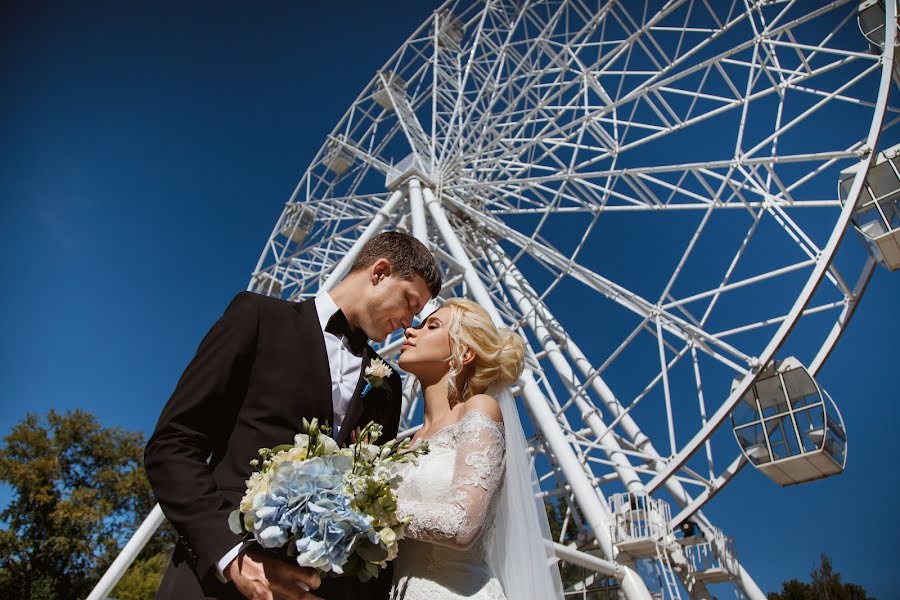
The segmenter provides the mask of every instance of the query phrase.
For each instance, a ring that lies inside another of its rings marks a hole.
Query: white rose
[[[307,450],[306,445],[302,447],[294,447],[277,453],[271,460],[272,469],[274,470],[279,465],[286,462],[299,462],[305,460],[307,457]]]
[[[386,527],[379,530],[379,537],[384,544],[388,554],[385,562],[394,560],[397,556],[399,547],[398,546],[396,533],[390,528]]]
[[[246,481],[247,490],[240,503],[240,508],[241,512],[246,513],[250,511],[253,505],[253,499],[261,495],[263,496],[267,494],[271,481],[271,470],[265,473],[259,472],[255,472],[251,475],[250,479]]]
[[[379,456],[379,447],[371,444],[366,444],[360,443],[358,445],[360,452],[360,456],[367,462],[371,462],[375,460],[375,458]]]
[[[392,373],[392,369],[382,360],[375,357],[365,371],[365,375],[368,377],[383,379],[387,377]]]
[[[324,451],[326,455],[337,454],[339,451],[339,447],[335,441],[331,437],[323,435],[320,435],[319,438],[323,445]]]

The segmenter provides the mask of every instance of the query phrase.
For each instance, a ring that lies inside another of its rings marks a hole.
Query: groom
[[[229,531],[228,516],[242,498],[258,449],[292,442],[303,418],[332,423],[337,443],[346,444],[353,429],[373,420],[385,426],[380,443],[397,436],[401,402],[401,381],[397,373],[361,398],[365,368],[376,355],[366,340],[383,341],[391,331],[410,326],[413,317],[441,290],[441,273],[433,257],[419,240],[399,232],[386,232],[370,240],[361,249],[347,277],[330,292],[321,292],[313,299],[294,303],[246,292],[238,294],[204,338],[165,407],[145,450],[145,465],[155,496],[180,538],[157,594],[157,599],[198,600],[203,598],[269,600],[387,598],[391,576],[390,569],[366,585],[349,578],[321,580],[314,571],[268,555]]]

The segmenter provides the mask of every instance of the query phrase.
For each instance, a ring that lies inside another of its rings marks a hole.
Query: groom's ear
[[[374,262],[370,268],[370,280],[372,285],[376,285],[386,278],[390,276],[392,272],[391,264],[389,260],[385,258],[380,258]]]

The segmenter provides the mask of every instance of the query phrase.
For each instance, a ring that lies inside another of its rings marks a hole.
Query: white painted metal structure
[[[780,361],[773,361],[756,376],[754,384],[749,388],[732,414],[735,436],[745,457],[765,475],[782,486],[797,484],[838,474],[845,468],[847,453],[847,440],[844,423],[830,396],[820,388],[808,371],[794,356]],[[732,387],[740,385],[737,379]]]
[[[854,212],[853,225],[874,259],[891,271],[900,270],[900,144],[879,153],[874,164],[867,173],[864,187],[857,201]],[[839,193],[843,202],[860,165],[855,165],[842,172],[839,187]]]
[[[772,360],[793,354],[815,378],[853,313],[875,265],[855,243],[840,247],[882,135],[896,142],[897,107],[889,105],[896,27],[882,27],[874,53],[859,27],[856,1],[705,0],[631,1],[612,0],[482,1],[448,0],[405,42],[366,86],[327,139],[297,186],[264,249],[248,289],[299,301],[335,284],[346,273],[360,244],[382,229],[403,228],[429,244],[445,269],[444,297],[469,295],[528,341],[528,369],[516,389],[547,499],[560,505],[565,516],[557,556],[597,572],[572,588],[573,595],[588,592],[592,581],[614,576],[625,598],[712,598],[711,585],[730,585],[738,595],[760,600],[765,596],[738,562],[728,539],[700,510],[747,462],[735,440],[729,416]],[[643,530],[654,552],[636,551],[616,512],[640,497],[667,519]],[[703,531],[705,555],[693,563],[671,531],[689,518]],[[415,382],[406,380],[402,430],[422,415]],[[834,191],[841,172],[854,167],[843,204]],[[380,350],[388,359],[395,357],[401,341],[395,334]],[[896,2],[878,3],[888,24],[896,20]],[[876,38],[878,28],[867,5],[865,31]]]

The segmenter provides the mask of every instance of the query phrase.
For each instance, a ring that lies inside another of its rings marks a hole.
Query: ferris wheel
[[[248,289],[296,301],[339,282],[363,243],[385,228],[406,230],[430,246],[444,268],[443,298],[468,295],[527,340],[527,369],[514,391],[531,438],[542,491],[560,520],[554,550],[567,569],[567,597],[711,598],[716,586],[731,586],[739,597],[766,598],[738,560],[733,540],[703,514],[703,507],[748,464],[783,486],[841,473],[846,463],[847,437],[839,411],[815,378],[846,327],[875,268],[900,269],[900,148],[897,143],[898,106],[888,103],[894,70],[896,3],[892,0],[805,2],[770,0],[623,2],[613,0],[493,1],[450,0],[433,12],[370,80],[325,141],[286,204],[259,259]],[[404,384],[403,428],[422,419],[416,383],[409,377]],[[383,357],[395,358],[402,339],[396,333],[379,349]],[[142,528],[151,531],[163,518],[157,507]]]
[[[814,379],[846,326],[876,265],[900,267],[898,173],[890,143],[896,141],[897,107],[888,103],[893,67],[896,12],[894,2],[677,1],[663,2],[570,1],[488,2],[447,1],[415,31],[368,83],[324,142],[277,221],[249,285],[253,291],[298,300],[340,280],[362,243],[386,227],[407,230],[431,247],[446,271],[442,297],[471,296],[529,342],[527,370],[516,391],[531,429],[542,489],[563,520],[556,546],[559,559],[583,570],[567,591],[577,594],[620,593],[629,598],[707,598],[713,585],[730,584],[740,596],[765,598],[736,557],[732,539],[703,515],[702,507],[748,463],[783,486],[840,473],[846,462],[847,437],[838,410]],[[403,424],[412,428],[422,413],[412,378],[405,383]],[[387,359],[397,355],[401,338],[395,334],[380,350]]]

